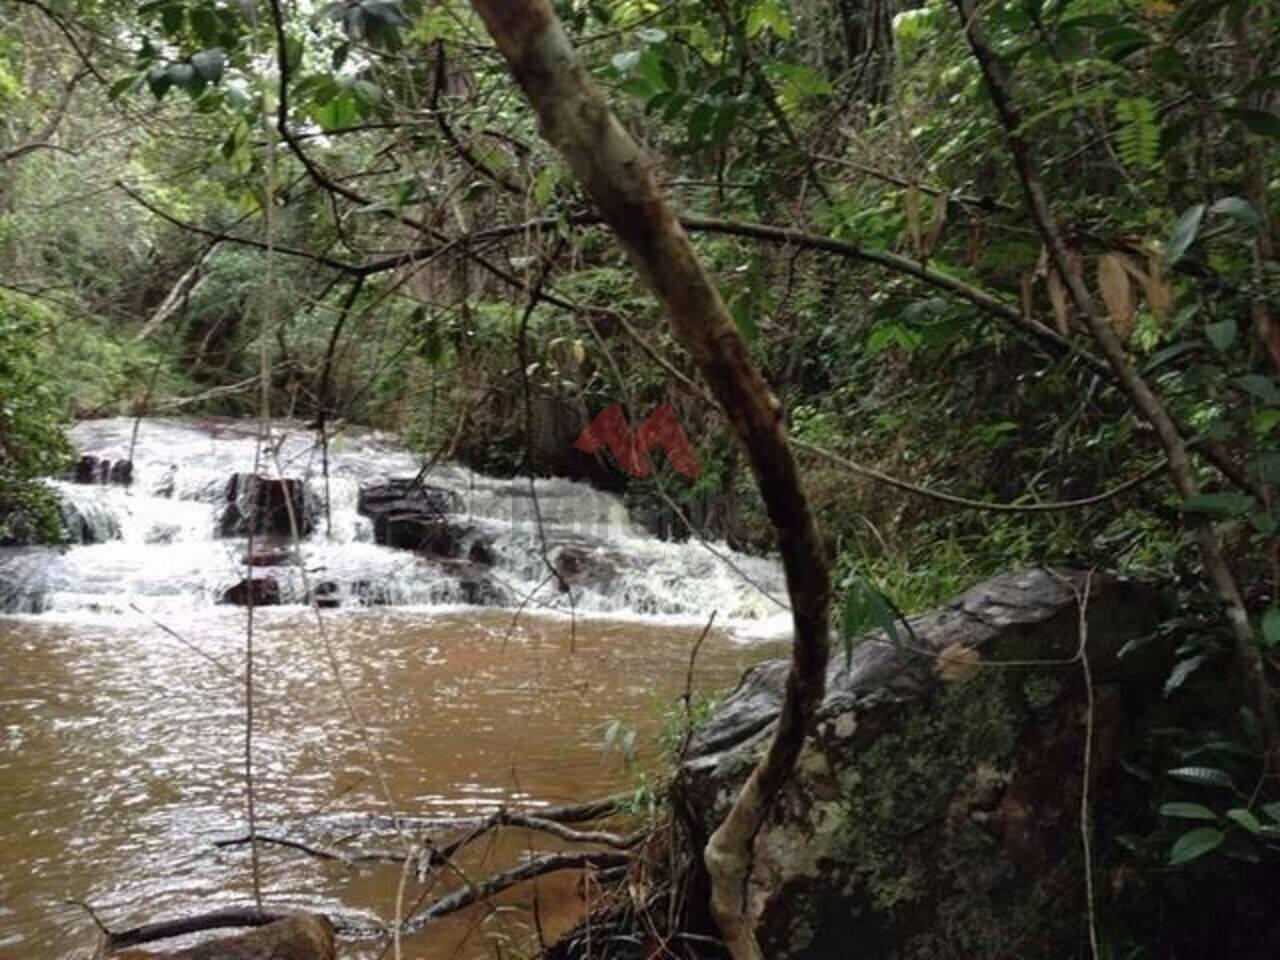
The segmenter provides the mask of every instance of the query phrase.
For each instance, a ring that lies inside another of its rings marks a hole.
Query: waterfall
[[[276,423],[260,451],[253,421],[144,419],[132,444],[135,420],[109,419],[80,422],[71,432],[82,459],[72,478],[51,481],[61,496],[69,546],[0,550],[0,613],[50,616],[141,611],[165,615],[220,603],[243,603],[251,591],[256,605],[315,604],[338,611],[377,606],[481,605],[599,615],[704,619],[715,609],[721,619],[755,626],[779,622],[786,590],[777,562],[735,553],[723,544],[663,542],[637,527],[617,497],[563,479],[493,479],[452,463],[434,466],[421,489],[408,484],[422,464],[387,434],[352,427],[331,437],[326,481],[317,434],[295,423]],[[284,535],[294,526],[307,532],[300,540]],[[249,556],[249,530],[254,532],[254,554]],[[551,576],[545,558],[559,570]]]

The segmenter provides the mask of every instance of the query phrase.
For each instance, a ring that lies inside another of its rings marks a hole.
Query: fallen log
[[[274,913],[249,909],[225,909],[190,917],[144,925],[125,931],[105,934],[97,957],[112,960],[336,960],[335,931],[327,916],[306,913]],[[134,946],[210,930],[230,927],[253,927],[249,931],[173,951],[155,952],[129,949]]]

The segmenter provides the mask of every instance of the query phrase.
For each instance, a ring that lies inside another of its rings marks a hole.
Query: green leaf
[[[666,40],[667,36],[667,32],[659,28],[651,27],[638,29],[636,34],[638,39],[645,43],[650,44],[660,43]]]
[[[1206,208],[1205,204],[1201,203],[1191,207],[1183,213],[1177,222],[1166,244],[1165,260],[1168,265],[1173,265],[1181,258],[1196,239]]]
[[[1280,115],[1267,111],[1237,108],[1225,111],[1240,122],[1252,133],[1274,139],[1280,139]]]
[[[226,59],[224,51],[219,48],[214,48],[192,55],[191,64],[195,71],[207,82],[211,84],[217,84],[222,77],[225,69]]]
[[[627,73],[636,67],[640,60],[641,54],[641,50],[628,50],[614,55],[611,59],[612,65],[621,73]]]
[[[1225,320],[1219,322],[1206,325],[1205,334],[1210,343],[1219,351],[1226,351],[1232,346],[1236,339],[1238,331],[1237,323],[1233,320]]]
[[[750,297],[743,297],[734,304],[731,310],[732,317],[743,339],[749,344],[753,343],[759,338],[759,329],[756,323]]]
[[[863,577],[854,575],[848,578],[843,585],[846,591],[841,628],[841,634],[844,642],[847,665],[852,655],[852,649],[862,634],[871,629],[879,629],[885,632],[896,645],[900,646],[903,640],[899,632],[899,624],[907,625],[908,634],[911,628],[902,617],[896,606],[885,594]]]
[[[1263,403],[1271,405],[1280,405],[1280,392],[1273,378],[1258,374],[1248,374],[1235,379],[1236,384],[1243,390]]]
[[[108,94],[109,99],[115,100],[125,93],[136,89],[140,82],[141,78],[138,74],[127,74],[114,82],[109,89]]]
[[[1190,831],[1179,838],[1171,850],[1168,863],[1171,867],[1190,862],[1218,848],[1225,839],[1225,834],[1216,828],[1201,827]]]
[[[1225,491],[1217,493],[1201,494],[1185,499],[1181,506],[1183,512],[1225,517],[1243,516],[1253,508],[1255,500],[1252,496],[1235,491]]]
[[[169,72],[167,67],[154,67],[146,74],[146,82],[153,95],[158,99],[163,99],[173,84],[173,79]]]
[[[1171,670],[1164,686],[1164,696],[1167,697],[1184,684],[1187,678],[1209,658],[1203,655],[1198,655],[1179,661]]]
[[[1225,215],[1237,220],[1249,226],[1256,227],[1262,223],[1261,217],[1251,204],[1242,197],[1230,196],[1217,201],[1208,209],[1208,213]]]
[[[1275,823],[1280,824],[1280,802],[1269,802],[1261,806],[1262,811]]]
[[[1227,812],[1226,818],[1240,826],[1248,832],[1254,835],[1261,833],[1262,825],[1254,814],[1246,808],[1233,808]]]
[[[1265,648],[1270,649],[1280,644],[1280,607],[1272,605],[1263,615],[1261,623],[1262,640]]]
[[[782,5],[776,0],[763,0],[753,4],[748,12],[745,28],[748,38],[755,38],[767,29],[781,39],[789,39],[792,34],[792,25]]]
[[[1168,770],[1168,776],[1178,781],[1203,786],[1217,787],[1234,790],[1235,786],[1230,774],[1219,768],[1199,766],[1187,766]]]
[[[1201,804],[1185,802],[1170,802],[1162,805],[1158,811],[1160,815],[1171,818],[1195,820],[1216,821],[1219,817],[1213,810]]]

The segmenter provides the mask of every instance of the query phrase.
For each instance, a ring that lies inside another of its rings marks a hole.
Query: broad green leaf
[[[1201,827],[1188,832],[1178,839],[1171,850],[1168,862],[1171,867],[1190,862],[1218,848],[1225,839],[1225,834],[1216,828]]]
[[[1219,818],[1213,810],[1201,804],[1186,802],[1170,802],[1162,805],[1159,809],[1159,815],[1166,817],[1180,819],[1215,821]]]
[[[1181,507],[1183,512],[1225,517],[1243,516],[1253,508],[1255,500],[1252,496],[1235,491],[1225,491],[1217,493],[1201,494],[1185,499]]]
[[[1226,813],[1226,818],[1237,824],[1250,833],[1256,835],[1261,832],[1262,825],[1254,814],[1246,808],[1233,808]]]
[[[1175,226],[1166,244],[1165,260],[1168,265],[1175,264],[1185,253],[1196,239],[1206,208],[1205,204],[1201,203],[1191,207],[1182,214]]]
[[[1234,320],[1226,320],[1206,325],[1205,334],[1210,343],[1219,351],[1227,351],[1237,339],[1238,327]]]
[[[1239,121],[1252,133],[1274,139],[1280,139],[1280,116],[1272,112],[1252,109],[1233,109],[1226,112]]]
[[[1251,226],[1256,227],[1261,224],[1261,218],[1258,213],[1250,203],[1242,197],[1230,196],[1217,201],[1208,209],[1208,213],[1225,215]]]
[[[1262,811],[1275,823],[1280,824],[1280,802],[1269,802],[1261,806]]]
[[[1178,781],[1197,785],[1217,787],[1234,790],[1235,786],[1230,774],[1220,768],[1199,766],[1187,766],[1169,770],[1167,775]]]
[[[1248,374],[1235,379],[1236,384],[1242,389],[1265,404],[1274,405],[1280,405],[1280,392],[1273,378],[1258,374]]]
[[[223,76],[226,60],[224,51],[218,47],[192,55],[191,64],[195,71],[207,82],[211,84],[217,84]]]
[[[1263,615],[1261,623],[1262,640],[1265,647],[1270,649],[1280,644],[1280,607],[1272,605]]]

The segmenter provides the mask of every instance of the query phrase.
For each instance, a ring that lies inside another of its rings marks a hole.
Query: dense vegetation
[[[999,0],[974,12],[965,0],[714,0],[708,3],[563,1],[554,5],[614,109],[657,159],[657,172],[781,404],[835,568],[847,633],[937,604],[980,576],[1034,562],[1091,566],[1171,584],[1181,602],[1153,642],[1177,651],[1153,695],[1159,705],[1127,749],[1147,815],[1110,827],[1101,854],[1127,919],[1108,928],[1108,956],[1142,956],[1157,924],[1277,857],[1275,673],[1280,646],[1280,531],[1273,501],[1280,476],[1280,112],[1280,9],[1259,0]],[[0,31],[0,542],[50,538],[57,512],[38,478],[60,470],[68,452],[58,424],[100,414],[276,415],[397,429],[423,450],[500,472],[579,470],[567,446],[596,412],[619,401],[634,425],[661,403],[673,404],[706,469],[692,484],[663,463],[654,477],[635,481],[603,461],[591,479],[620,490],[655,529],[760,550],[772,545],[750,471],[694,369],[536,120],[467,3],[355,0],[317,7],[201,0],[17,0]]]

